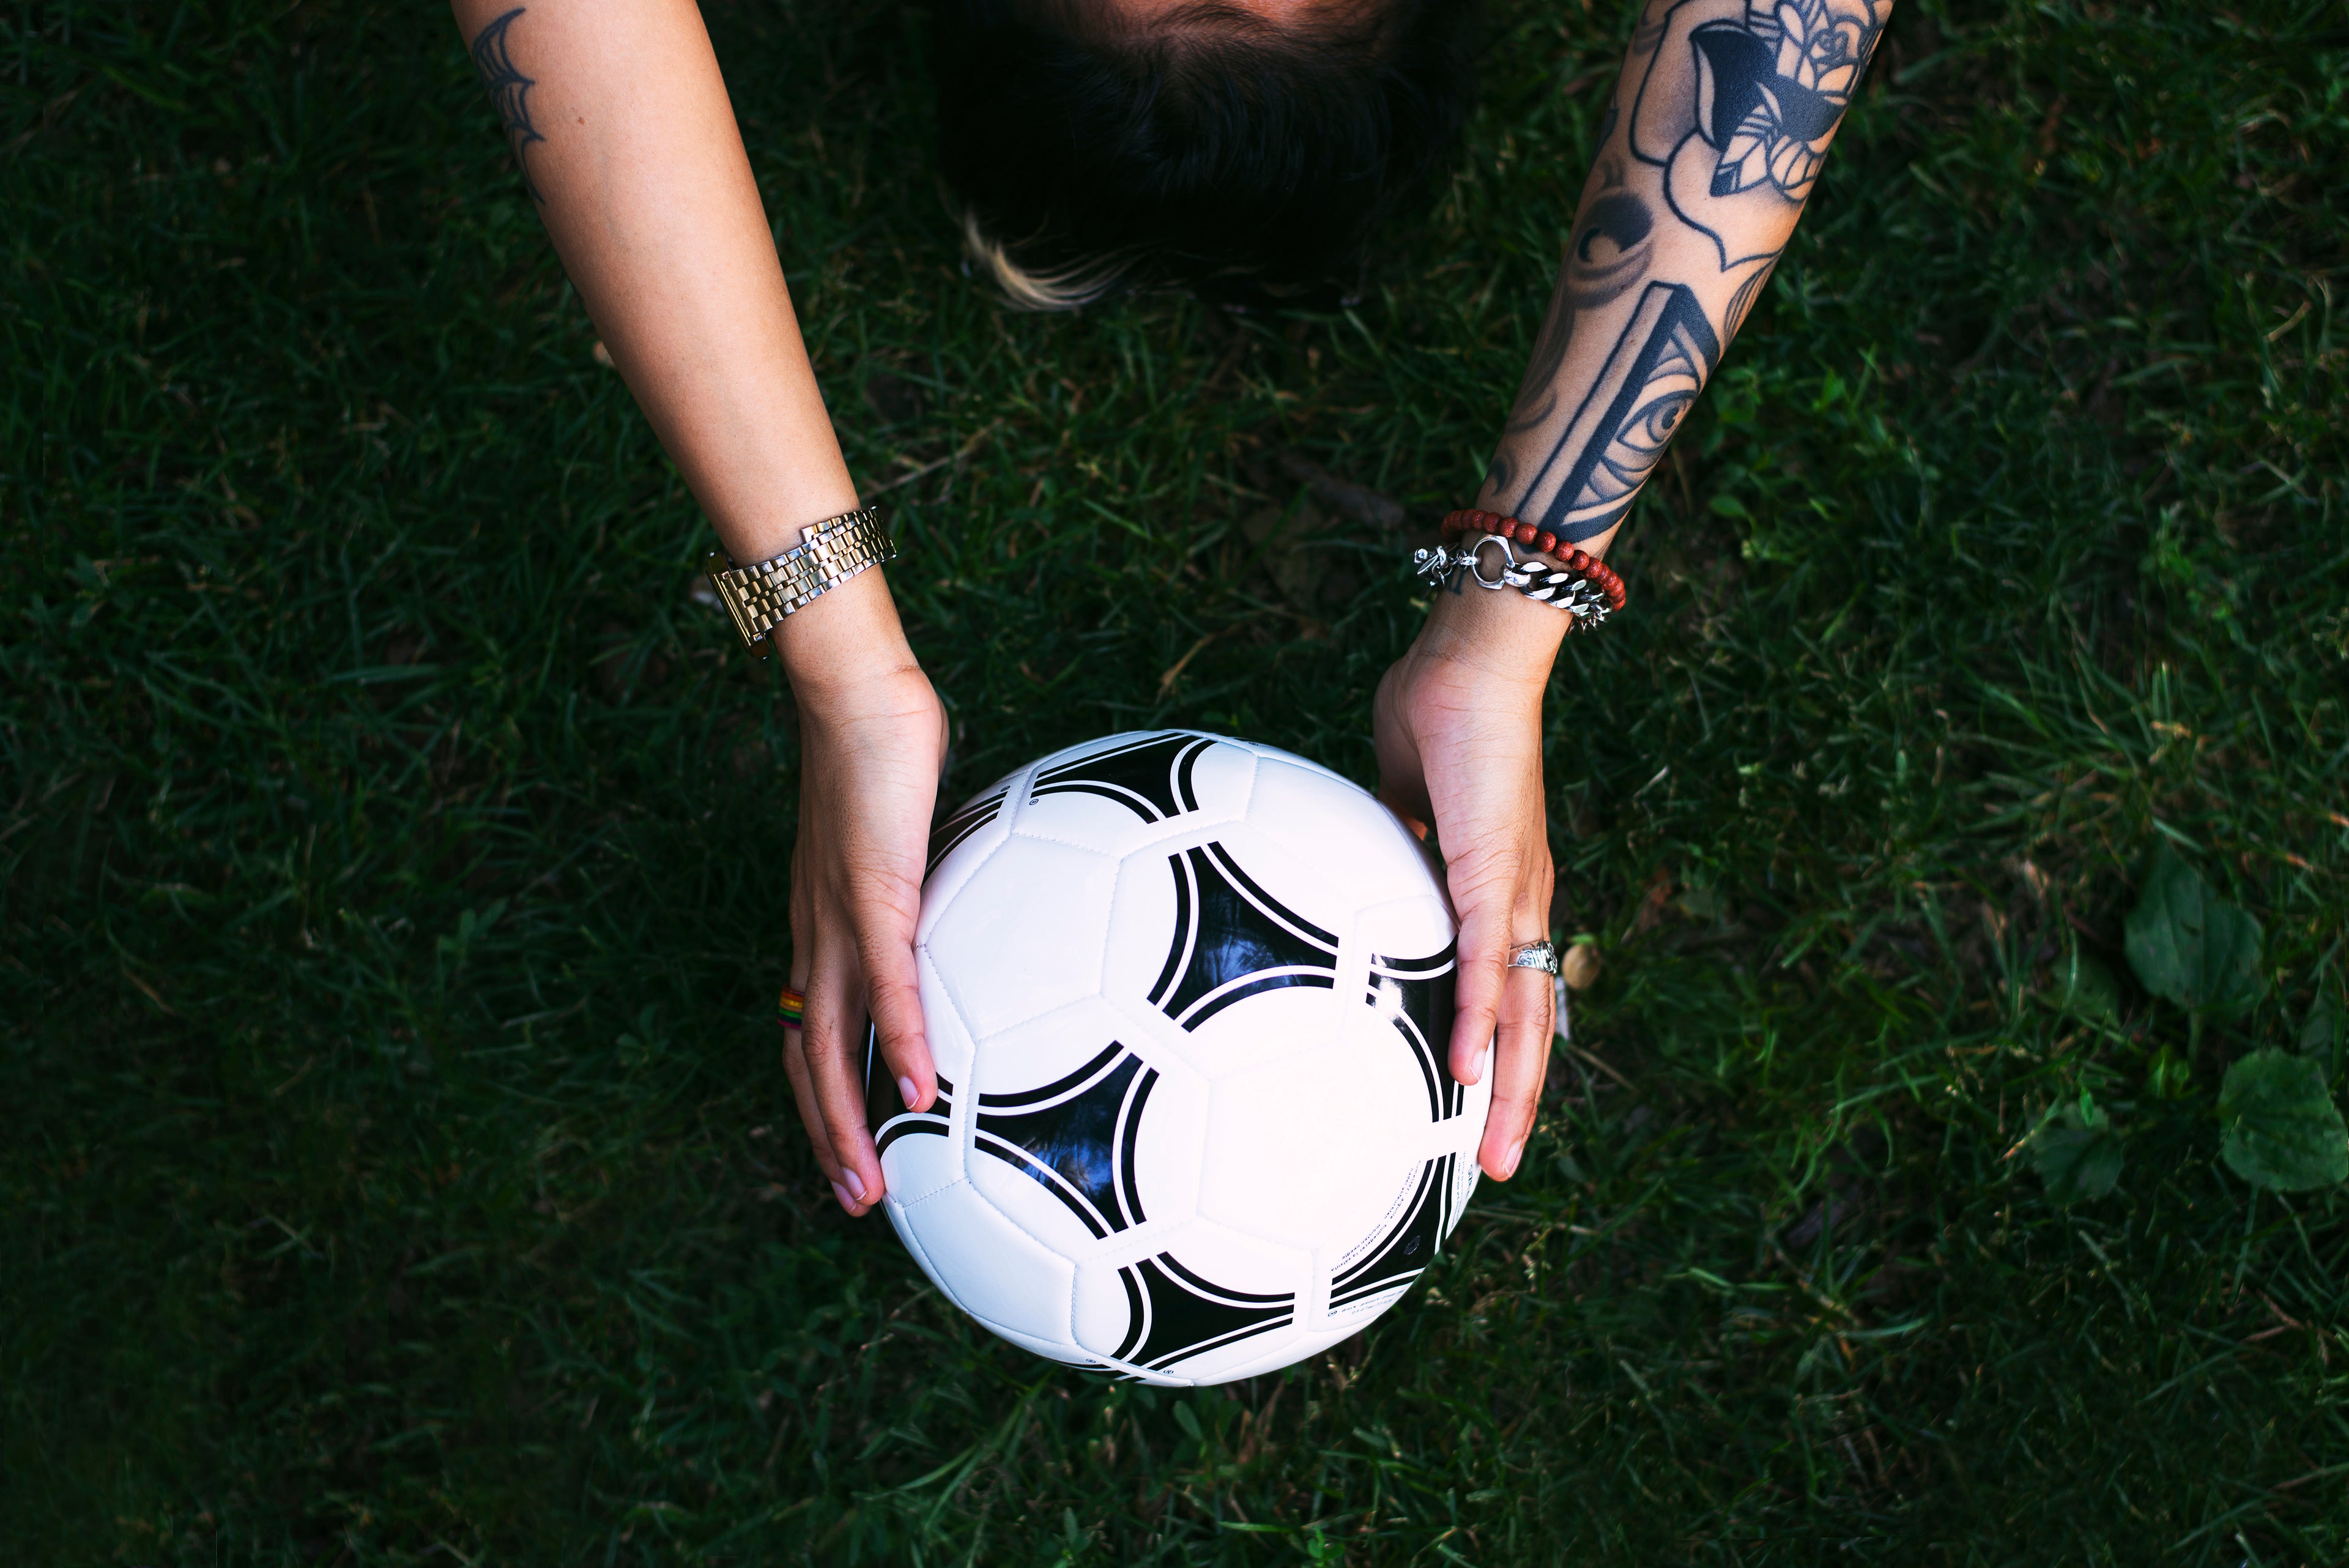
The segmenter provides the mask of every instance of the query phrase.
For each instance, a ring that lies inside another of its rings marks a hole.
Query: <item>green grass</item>
[[[1604,955],[1519,1180],[1481,1195],[1427,1286],[1340,1355],[1232,1388],[1170,1397],[1054,1369],[976,1333],[926,1288],[885,1225],[843,1219],[801,1147],[769,1023],[797,776],[790,699],[688,590],[708,535],[563,284],[442,11],[378,2],[32,3],[0,16],[0,1551],[17,1563],[2323,1563],[2349,1560],[2349,1199],[2252,1193],[2217,1161],[2216,1087],[2230,1059],[2282,1043],[2349,971],[2349,535],[2344,530],[2349,29],[2333,5],[1903,5],[1793,251],[1626,536],[1633,612],[1565,657],[1548,748],[1562,930],[1596,933]],[[1312,556],[1258,550],[1266,513],[1301,508],[1284,450],[1403,500],[1417,527],[1470,494],[1522,365],[1629,16],[1500,2],[1470,151],[1435,214],[1393,240],[1372,298],[1340,320],[1235,320],[1173,297],[1049,321],[1001,314],[964,277],[929,178],[919,9],[770,0],[710,12],[826,393],[866,484],[961,454],[889,493],[910,559],[894,576],[914,641],[957,719],[957,791],[1054,745],[1132,724],[1197,724],[1295,748],[1367,778],[1369,692],[1418,618],[1393,549],[1353,525]],[[2186,1018],[2129,985],[2111,1029],[2049,1006],[2052,968],[2077,948],[2121,968],[2121,921],[2158,835],[2266,928],[2267,1001],[2198,1038],[2182,1097],[2147,1092],[2152,1054],[2189,1046]],[[2015,1147],[2049,1105],[2087,1087],[2127,1137],[2116,1192],[2058,1210]]]

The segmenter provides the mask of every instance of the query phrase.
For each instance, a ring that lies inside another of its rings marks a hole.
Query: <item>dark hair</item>
[[[1031,308],[1071,308],[1123,287],[1181,284],[1232,304],[1332,306],[1359,278],[1369,238],[1381,223],[1428,196],[1456,140],[1468,99],[1473,0],[1365,0],[1360,21],[1328,13],[1296,29],[1277,27],[1223,0],[1204,0],[1147,25],[1124,27],[1086,11],[1086,0],[937,0],[933,60],[943,174],[959,205],[968,250],[1016,302]]]

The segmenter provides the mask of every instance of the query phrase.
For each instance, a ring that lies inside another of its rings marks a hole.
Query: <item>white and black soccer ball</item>
[[[1354,1333],[1398,1301],[1452,1231],[1474,1187],[1491,1075],[1464,1088],[1445,1069],[1455,973],[1454,922],[1437,874],[1414,837],[1374,797],[1330,771],[1274,749],[1185,731],[1123,734],[1055,753],[1018,772],[959,809],[936,833],[916,938],[919,983],[939,1093],[931,1111],[907,1114],[868,1036],[865,1090],[893,1224],[943,1293],[995,1333],[1040,1355],[1161,1385],[1216,1384],[1287,1366]]]

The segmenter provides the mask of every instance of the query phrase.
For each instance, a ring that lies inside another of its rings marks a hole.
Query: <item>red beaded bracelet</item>
[[[1520,520],[1475,510],[1460,510],[1448,514],[1442,521],[1442,532],[1447,538],[1471,534],[1487,534],[1503,537],[1557,560],[1566,569],[1591,584],[1606,597],[1611,611],[1621,611],[1627,597],[1621,578],[1599,560],[1559,539],[1554,533]]]

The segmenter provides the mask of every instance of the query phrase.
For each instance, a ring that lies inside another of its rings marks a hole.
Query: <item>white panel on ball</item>
[[[932,831],[929,840],[923,903],[916,925],[916,942],[927,941],[937,920],[951,905],[962,887],[1009,836],[1008,795],[1013,780],[1000,780],[960,806]]]
[[[1350,791],[1367,794],[1343,774],[1327,766],[1286,750],[1261,742],[1235,742],[1230,743],[1245,745],[1259,758],[1287,763]]]
[[[1366,1317],[1333,1327],[1325,1325],[1316,1332],[1295,1331],[1271,1345],[1262,1346],[1254,1356],[1227,1363],[1216,1368],[1215,1378],[1198,1381],[1229,1382],[1254,1376],[1307,1360],[1359,1332],[1370,1319]],[[1392,1306],[1402,1293],[1399,1292],[1385,1303]]]
[[[1013,831],[1019,836],[1064,844],[1114,858],[1121,857],[1143,841],[1157,824],[1142,821],[1128,806],[1098,794],[1067,792],[1049,794],[1032,801],[1023,809]]]
[[[948,1084],[959,1085],[970,1080],[977,1064],[976,1044],[931,951],[916,948],[916,971],[925,1033],[936,1074]]]
[[[1428,1158],[1392,1160],[1366,1192],[1368,1217],[1342,1231],[1331,1231],[1332,1239],[1344,1241],[1343,1248],[1326,1257],[1332,1278],[1349,1278],[1387,1247],[1425,1201],[1431,1178]],[[1360,1289],[1348,1289],[1349,1296],[1361,1294]]]
[[[1180,852],[1151,849],[1127,856],[1118,868],[1102,970],[1102,994],[1143,1002],[1160,985],[1161,978],[1191,930],[1193,904]]]
[[[1455,925],[1446,900],[1432,892],[1363,907],[1353,928],[1357,935],[1374,952],[1396,958],[1411,959],[1443,953],[1454,946]]]
[[[891,1211],[895,1220],[918,1238],[926,1258],[947,1295],[962,1309],[994,1327],[1058,1349],[1048,1353],[1068,1360],[1077,1353],[1069,1333],[1074,1265],[1014,1225],[968,1183],[956,1183],[919,1201]]]
[[[1143,1220],[1153,1232],[1185,1223],[1196,1214],[1206,1147],[1212,1085],[1155,1036],[1136,1032],[1127,1036],[1154,1075],[1136,1128],[1122,1130],[1118,1155],[1122,1165],[1131,1158],[1134,1192]]]
[[[947,1110],[947,1102],[933,1106],[933,1115],[918,1116],[901,1112],[872,1129],[879,1146],[886,1198],[901,1205],[917,1202],[964,1177],[964,1148],[945,1117],[935,1114]]]
[[[1249,826],[1288,858],[1309,866],[1347,902],[1357,907],[1392,898],[1399,890],[1441,882],[1423,845],[1381,801],[1356,787],[1333,788],[1328,772],[1283,754],[1280,760],[1266,759],[1260,765]]]
[[[1211,1082],[1321,1047],[1343,1022],[1349,1004],[1329,985],[1296,985],[1242,993],[1241,1002],[1214,1013],[1188,1029],[1183,1049],[1185,1058]]]
[[[1265,1066],[1221,1075],[1214,1085],[1200,1204],[1203,1215],[1264,1239],[1309,1248],[1369,1235],[1389,1204],[1426,1122],[1418,1065],[1389,1029],[1363,1028]]]
[[[1263,811],[1253,811],[1246,821],[1216,831],[1208,845],[1188,856],[1203,898],[1237,900],[1312,947],[1334,950],[1353,923],[1361,904],[1332,874],[1333,865],[1352,852],[1343,842],[1315,844],[1306,825],[1294,825],[1286,832],[1269,831]],[[1393,899],[1401,890],[1390,881],[1381,898]]]
[[[1030,839],[1014,839],[1017,853],[996,852],[963,884],[922,943],[973,1036],[980,1038],[1098,992],[1116,862],[1085,850]]]
[[[1126,1026],[1123,1014],[1097,993],[1087,993],[1071,1002],[987,1035],[968,1081],[974,1093],[982,1096],[1025,1096],[1039,1093],[1085,1069],[1116,1049]]]

